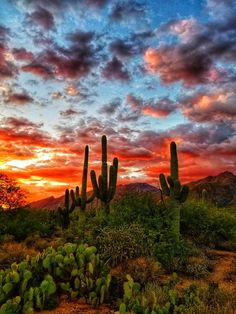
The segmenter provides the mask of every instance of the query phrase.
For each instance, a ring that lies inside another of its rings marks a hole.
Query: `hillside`
[[[192,195],[199,197],[201,194],[201,192],[204,188],[208,191],[210,199],[217,203],[220,206],[224,206],[228,205],[232,203],[236,200],[236,175],[230,172],[226,171],[216,176],[209,176],[205,178],[195,181],[188,183]],[[159,191],[156,187],[146,183],[141,183],[134,183],[123,185],[117,186],[116,198],[119,198],[123,195],[128,192],[147,192],[156,193],[159,197]],[[52,196],[47,198],[43,199],[30,203],[31,209],[44,209],[48,208],[53,209],[57,207],[64,202],[64,195],[56,198]]]
[[[149,184],[145,183],[130,183],[132,184],[121,185],[117,187],[116,196],[115,194],[115,199],[117,199],[121,197],[128,192],[135,192],[139,193],[146,192],[157,193],[158,197],[159,195],[159,190],[155,187]],[[36,201],[29,204],[32,209],[54,209],[63,204],[64,200],[64,196],[63,195],[61,196],[56,198],[52,196],[47,198]],[[92,192],[88,192],[89,195]]]
[[[205,178],[192,182],[188,184],[193,195],[200,196],[203,189],[205,189],[208,191],[209,197],[212,201],[216,202],[218,206],[222,207],[233,203],[236,201],[236,175],[230,172],[226,171],[216,176],[209,176]]]

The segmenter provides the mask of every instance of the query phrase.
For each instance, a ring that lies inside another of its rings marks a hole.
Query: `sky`
[[[27,192],[29,201],[61,195],[65,189],[81,184],[84,146],[88,144],[90,149],[89,168],[100,172],[101,138],[104,133],[108,139],[108,159],[110,163],[115,155],[119,158],[119,185],[134,182],[146,182],[157,186],[159,172],[169,173],[169,143],[174,140],[178,146],[181,182],[188,182],[225,171],[236,172],[236,0],[130,0],[0,0],[0,171],[15,179]]]

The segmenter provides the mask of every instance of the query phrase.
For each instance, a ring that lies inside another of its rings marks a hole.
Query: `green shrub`
[[[227,244],[227,248],[236,249],[236,216],[228,212],[225,208],[218,209],[212,204],[205,202],[199,202],[195,200],[188,200],[183,206],[181,218],[181,227],[182,233],[193,238],[196,242],[204,244],[215,247],[223,247],[225,242]]]
[[[152,254],[153,249],[154,245],[152,240],[146,234],[144,229],[138,225],[132,225],[116,228],[110,228],[108,227],[101,230],[99,235],[97,238],[97,246],[102,258],[106,261],[108,261],[110,265],[114,266],[128,259],[143,256],[147,256]]]
[[[19,306],[22,313],[33,313],[33,309],[51,308],[57,304],[57,296],[62,292],[69,294],[72,299],[78,297],[85,297],[87,301],[93,304],[103,303],[105,295],[108,289],[110,281],[110,277],[103,263],[100,259],[95,247],[89,247],[85,245],[79,245],[68,243],[56,249],[50,248],[35,257],[29,258],[18,264],[16,263],[12,264],[10,268],[0,271],[0,306],[1,304],[0,313],[5,314],[12,313],[9,309],[14,309],[18,310]]]
[[[149,231],[150,230],[154,231],[157,237],[160,236],[163,225],[163,216],[162,218],[163,210],[163,206],[157,202],[157,198],[154,194],[146,192],[147,193],[128,193],[120,199],[113,203],[110,214],[108,218],[108,225],[112,227],[119,227],[125,225],[138,224],[144,228]]]
[[[183,267],[183,266],[187,261],[192,252],[192,248],[190,245],[183,241],[179,241],[178,243],[170,242],[160,242],[156,244],[155,249],[155,255],[157,259],[164,267],[166,269],[171,272],[176,271],[181,271]]]
[[[41,237],[47,237],[52,235],[55,229],[55,222],[52,218],[50,212],[46,211],[32,211],[28,209],[24,208],[6,212],[0,211],[0,236],[7,234],[14,236],[16,241],[22,241],[28,236],[35,232],[39,233]]]

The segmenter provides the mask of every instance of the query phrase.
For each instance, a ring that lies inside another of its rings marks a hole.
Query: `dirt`
[[[60,305],[60,306],[55,309],[50,311],[46,310],[40,312],[40,314],[78,314],[82,313],[91,314],[109,314],[114,313],[108,306],[104,305],[98,306],[99,307],[94,307],[84,303],[79,303],[78,301],[70,302],[63,300]],[[37,313],[36,311],[35,314]]]
[[[236,281],[229,280],[229,275],[232,271],[233,263],[236,258],[236,254],[235,252],[216,250],[209,250],[208,253],[212,255],[216,260],[213,271],[210,274],[207,278],[201,279],[194,279],[196,280],[189,278],[181,277],[181,281],[179,285],[177,286],[180,288],[185,288],[194,283],[201,286],[205,286],[209,284],[210,283],[218,283],[218,284],[220,288],[224,288],[229,290],[233,290],[236,289]]]

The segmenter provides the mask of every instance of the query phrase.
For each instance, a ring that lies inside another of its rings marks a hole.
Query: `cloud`
[[[103,105],[101,109],[98,111],[102,114],[104,114],[110,116],[115,114],[116,112],[117,114],[118,109],[120,109],[121,104],[121,100],[118,98],[114,98],[116,99],[113,99],[110,103]]]
[[[236,105],[235,107],[236,100],[236,96],[233,90],[225,88],[222,90],[218,89],[207,91],[199,91],[194,93],[190,96],[184,97],[180,97],[179,102],[182,109],[182,113],[189,119],[196,122],[208,122],[219,121],[234,120],[236,117]]]
[[[140,2],[134,0],[128,1],[129,2],[125,1],[117,0],[113,5],[111,9],[110,16],[111,20],[112,20],[116,22],[135,19],[139,20],[139,22],[143,20],[146,15],[146,7],[144,3],[138,3]]]
[[[163,42],[156,48],[149,47],[144,54],[144,59],[147,66],[147,70],[159,74],[161,81],[165,84],[170,84],[178,81],[182,81],[186,87],[202,84],[217,82],[217,77],[221,78],[222,71],[219,62],[226,64],[236,63],[236,40],[236,23],[235,14],[236,4],[232,1],[231,7],[222,1],[214,1],[224,6],[224,19],[217,16],[212,16],[209,21],[203,24],[198,23],[192,20],[194,19],[173,21],[161,26],[160,31],[168,35],[173,32],[177,37],[177,42],[165,44]]]
[[[14,48],[12,51],[12,53],[15,59],[18,60],[23,61],[21,60],[26,61],[31,61],[33,58],[33,53],[29,51],[28,51],[24,48]]]
[[[171,100],[167,97],[160,98],[160,99],[156,101],[152,100],[145,101],[141,98],[138,98],[130,94],[130,95],[127,96],[127,102],[131,107],[134,111],[142,113],[144,115],[153,116],[151,117],[159,118],[166,117],[177,110],[177,104],[173,101]]]
[[[125,68],[123,64],[117,57],[113,57],[112,60],[109,61],[103,69],[102,73],[105,78],[109,80],[118,80],[125,81],[130,79],[130,76],[128,72]]]
[[[25,92],[23,93],[10,93],[7,98],[6,102],[15,103],[13,104],[19,105],[23,105],[29,103],[31,103],[33,100],[33,98],[26,93]]]
[[[71,118],[73,116],[77,115],[78,113],[77,111],[71,108],[64,111],[60,111],[60,115],[65,118]]]
[[[50,12],[46,9],[40,6],[38,6],[35,11],[34,11],[30,14],[27,16],[27,20],[34,23],[36,25],[38,25],[47,31],[52,29],[54,26],[55,25],[54,18],[51,12]]]
[[[33,62],[33,63],[26,65],[22,66],[21,69],[24,72],[28,72],[40,77],[47,79],[54,77],[51,75],[53,74],[52,71],[49,66],[36,63]]]
[[[50,136],[46,133],[40,130],[41,124],[37,124],[33,123],[26,119],[18,118],[8,118],[1,121],[0,136],[0,141],[5,142],[10,142],[17,145],[17,144],[29,146],[40,147],[51,147],[50,139],[51,140]]]

